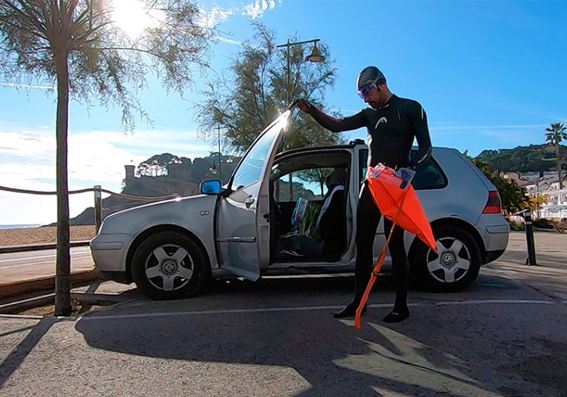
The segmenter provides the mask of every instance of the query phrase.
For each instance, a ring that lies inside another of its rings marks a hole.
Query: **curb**
[[[46,305],[54,304],[55,300],[55,293],[48,293],[48,294],[7,303],[0,305],[0,314],[17,314],[23,311]],[[100,294],[94,293],[83,293],[71,292],[71,299],[75,300],[83,304],[92,305],[107,306],[119,303],[125,302],[125,297],[118,294],[112,294],[104,293]]]
[[[16,314],[23,311],[41,306],[50,304],[54,303],[55,299],[55,293],[51,293],[44,295],[40,296],[0,305],[0,314]]]
[[[7,253],[12,253],[21,252],[42,250],[53,249],[57,249],[57,244],[38,244],[34,245],[13,246],[9,247],[0,247],[0,254]],[[90,244],[90,240],[88,241],[82,241],[70,242],[70,247],[88,246]]]
[[[0,298],[12,297],[26,293],[55,287],[55,276],[50,276],[48,277],[38,278],[1,286],[0,291]],[[91,270],[73,273],[70,276],[71,282],[74,283],[89,281],[97,279],[101,277],[101,275],[97,268],[93,270]]]

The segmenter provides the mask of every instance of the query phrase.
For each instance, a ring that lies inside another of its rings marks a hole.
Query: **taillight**
[[[482,213],[485,214],[500,214],[502,211],[500,195],[499,195],[498,191],[489,191],[489,194],[487,203]]]

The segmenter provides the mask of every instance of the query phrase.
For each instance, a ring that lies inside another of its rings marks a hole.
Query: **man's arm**
[[[299,100],[298,107],[303,111],[310,114],[322,127],[334,132],[339,132],[357,129],[366,126],[366,119],[362,111],[353,116],[341,119],[336,119],[326,114],[307,101],[303,100]]]
[[[416,102],[416,106],[411,110],[410,116],[414,129],[415,134],[418,144],[418,150],[412,157],[410,161],[410,167],[414,169],[418,168],[420,166],[430,158],[432,151],[432,147],[428,127],[426,114],[422,106]]]

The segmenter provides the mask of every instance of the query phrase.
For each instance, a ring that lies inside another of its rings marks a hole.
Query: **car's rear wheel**
[[[438,252],[432,250],[420,241],[413,248],[409,258],[412,265],[412,278],[417,285],[431,290],[445,292],[453,292],[460,291],[466,288],[477,278],[481,264],[481,252],[474,238],[467,232],[460,228],[446,225],[435,228],[434,231]]]
[[[132,265],[132,277],[139,289],[147,296],[154,299],[174,299],[191,296],[197,293],[203,284],[206,274],[206,263],[204,255],[199,246],[189,237],[174,231],[163,231],[150,236],[139,245],[134,254]]]

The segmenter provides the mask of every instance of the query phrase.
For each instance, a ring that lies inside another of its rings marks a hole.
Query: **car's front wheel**
[[[477,278],[481,264],[481,254],[478,245],[473,237],[467,232],[460,228],[446,225],[438,227],[433,230],[437,246],[437,253],[421,242],[417,242],[410,256],[410,261],[412,265],[412,275],[415,282],[418,286],[437,291],[450,292],[460,291],[466,288]]]
[[[139,289],[147,296],[154,299],[175,299],[196,294],[203,284],[206,274],[206,263],[204,255],[199,246],[189,237],[174,231],[164,231],[151,235],[140,244],[134,253],[132,265],[132,277]]]

